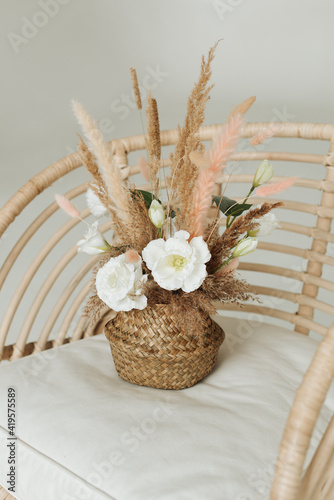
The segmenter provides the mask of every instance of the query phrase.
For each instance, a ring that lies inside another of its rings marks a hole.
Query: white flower
[[[157,200],[153,200],[151,203],[149,210],[149,216],[152,222],[156,227],[160,229],[163,225],[165,220],[165,212],[162,206]]]
[[[273,168],[271,164],[269,164],[268,160],[264,160],[259,166],[256,171],[254,176],[253,183],[253,188],[255,188],[265,183],[272,178],[273,174]]]
[[[232,253],[233,257],[239,257],[247,255],[251,253],[256,249],[258,242],[259,241],[255,238],[251,237],[247,237],[247,238],[240,241],[239,242]]]
[[[77,242],[78,252],[84,252],[88,254],[93,255],[103,253],[109,250],[110,246],[98,229],[98,223],[97,221],[90,225],[87,231],[84,236],[84,238]]]
[[[187,293],[191,292],[200,287],[207,275],[205,263],[209,261],[211,256],[207,246],[202,237],[195,237],[188,243],[189,233],[181,230],[175,233],[175,235],[167,240],[159,239],[151,241],[142,252],[143,259],[151,271],[156,282],[163,288],[167,290],[174,290],[181,289]]]
[[[86,194],[86,199],[87,205],[91,213],[96,217],[100,217],[106,213],[107,211],[106,207],[102,204],[99,198],[92,189],[88,188]]]
[[[267,213],[261,218],[257,221],[259,225],[258,226],[257,228],[251,231],[248,231],[248,236],[255,237],[260,237],[264,236],[271,235],[273,230],[276,228],[280,227],[279,222],[275,215],[272,213]]]
[[[139,289],[141,285],[147,281],[147,275],[143,275],[141,265],[142,261],[141,257],[136,263],[127,263],[125,253],[118,256],[111,258],[98,272],[96,276],[96,288],[98,297],[115,311],[129,311],[133,309],[144,309],[147,305],[147,297],[143,295]]]

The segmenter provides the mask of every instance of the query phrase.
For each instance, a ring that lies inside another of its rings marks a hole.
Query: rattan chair
[[[269,298],[269,305],[246,305],[243,311],[272,317],[292,324],[297,332],[307,335],[311,331],[324,337],[297,393],[282,440],[270,500],[303,500],[332,499],[334,488],[334,417],[331,422],[307,470],[303,471],[305,458],[315,424],[334,374],[334,309],[333,302],[334,282],[326,277],[334,263],[332,221],[334,217],[334,124],[285,123],[276,128],[275,138],[298,139],[299,148],[309,150],[316,141],[329,141],[329,151],[321,154],[297,152],[270,152],[254,148],[235,154],[232,159],[239,162],[269,159],[276,165],[286,161],[293,165],[307,165],[317,174],[307,179],[299,169],[298,179],[292,191],[293,199],[286,198],[284,208],[290,214],[304,214],[311,221],[310,225],[289,220],[281,223],[281,230],[291,235],[291,246],[266,241],[259,244],[265,256],[260,262],[242,261],[239,269],[255,276],[263,275],[278,279],[290,279],[301,284],[301,292],[289,291],[268,286],[255,285],[253,289],[263,296]],[[27,227],[8,254],[0,270],[0,284],[6,296],[13,294],[1,322],[0,337],[0,355],[2,360],[13,360],[99,333],[104,322],[88,323],[86,318],[74,319],[89,294],[89,283],[81,284],[84,277],[89,274],[97,259],[89,258],[69,280],[70,264],[75,260],[76,250],[75,244],[57,261],[55,267],[47,275],[29,306],[26,317],[21,319],[21,327],[16,340],[8,343],[10,329],[16,314],[22,315],[19,305],[25,296],[31,297],[30,286],[42,264],[56,246],[80,221],[72,219],[67,221],[49,237],[45,245],[37,254],[14,290],[11,284],[16,262],[33,236],[51,222],[58,208],[50,194],[48,205]],[[27,210],[28,206],[38,195],[71,172],[81,167],[79,154],[73,153],[48,167],[25,184],[6,204],[0,211],[0,236],[4,235],[15,219]],[[131,164],[133,153],[145,149],[145,136],[134,136],[109,142],[110,148],[126,179],[134,179],[139,173],[138,164]],[[35,320],[46,297],[52,295],[53,304],[38,337],[31,340],[32,331],[36,332]],[[245,125],[241,136],[249,139],[270,125],[266,123],[250,123]],[[175,144],[178,134],[177,129],[161,132],[162,147]],[[202,141],[210,141],[220,129],[219,125],[202,128],[200,133]],[[243,173],[239,170],[231,176],[231,185],[252,181],[252,175]],[[59,297],[55,297],[53,287],[62,272],[68,284]],[[87,181],[65,193],[72,200],[84,193],[87,187]],[[306,260],[306,269],[295,268],[293,257]],[[292,244],[295,236],[306,238],[308,243],[303,247]],[[284,266],[273,265],[277,260],[277,254],[286,255]],[[297,201],[294,194],[296,189],[305,194],[302,201]],[[15,498],[2,489],[0,499]],[[87,208],[82,211],[82,218],[90,216]],[[314,204],[312,193],[316,193],[319,201]],[[236,306],[224,306],[224,309],[237,310]],[[105,232],[109,227],[107,222],[101,227]],[[218,184],[217,194],[221,192],[222,185]],[[168,160],[163,160],[163,166],[168,167]],[[57,323],[63,313],[61,324]],[[280,175],[278,166],[274,170]]]

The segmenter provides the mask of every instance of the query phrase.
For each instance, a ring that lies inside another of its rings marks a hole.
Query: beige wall
[[[126,103],[131,92],[129,66],[136,66],[140,81],[146,86],[151,85],[158,100],[163,128],[172,127],[183,120],[186,98],[199,70],[200,57],[219,37],[224,39],[217,51],[213,77],[216,85],[207,113],[207,123],[222,122],[231,107],[250,95],[258,95],[257,104],[248,116],[252,120],[269,120],[278,113],[298,121],[333,122],[333,87],[334,67],[332,63],[334,3],[327,0],[96,0],[1,0],[2,43],[0,48],[2,73],[0,81],[1,109],[1,168],[4,174],[0,188],[2,202],[34,174],[75,147],[77,129],[70,107],[70,99],[76,98],[84,103],[93,115],[104,123],[107,137],[111,138],[140,132],[140,124],[136,111]]]

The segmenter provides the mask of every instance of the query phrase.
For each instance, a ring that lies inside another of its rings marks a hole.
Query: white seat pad
[[[263,500],[268,498],[275,460],[287,416],[297,388],[317,346],[317,341],[277,326],[262,324],[254,330],[246,320],[223,318],[218,320],[228,336],[221,349],[216,367],[208,377],[193,387],[180,391],[166,391],[132,385],[119,378],[115,370],[108,341],[100,335],[0,366],[0,449],[0,483],[5,487],[8,468],[6,447],[7,437],[7,389],[14,386],[17,396],[17,497],[21,500],[239,500]],[[334,391],[332,386],[311,441],[314,449],[334,410]]]

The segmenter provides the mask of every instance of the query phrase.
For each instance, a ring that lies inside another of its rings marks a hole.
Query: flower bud
[[[267,214],[257,221],[258,225],[256,229],[247,232],[247,235],[251,237],[260,237],[264,236],[271,235],[273,230],[276,228],[280,227],[279,222],[275,215],[271,213],[267,213]]]
[[[256,249],[258,242],[259,241],[255,238],[251,237],[247,237],[247,238],[240,241],[239,242],[235,248],[233,252],[233,257],[241,257],[247,255],[251,253]]]
[[[149,210],[149,216],[151,220],[155,227],[159,229],[163,226],[165,219],[165,212],[162,206],[157,200],[153,200],[151,203]]]
[[[259,166],[256,171],[254,176],[253,183],[253,188],[255,188],[265,183],[270,180],[273,176],[273,168],[271,164],[269,164],[268,160],[264,160]]]

